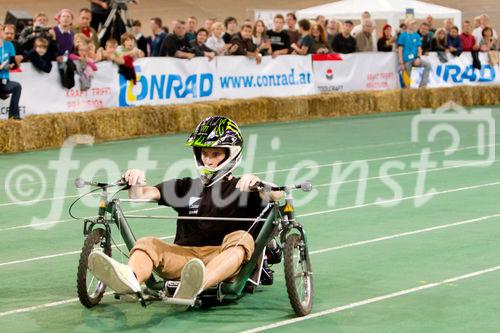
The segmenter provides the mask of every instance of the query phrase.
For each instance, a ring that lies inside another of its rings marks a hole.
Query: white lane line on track
[[[417,196],[413,196],[370,203],[359,205],[350,206],[334,209],[303,214],[298,214],[297,218],[312,216],[335,212],[367,207],[372,206],[379,206],[382,204],[389,203],[400,200],[401,201],[413,199],[426,196],[424,195],[419,195]],[[440,195],[450,193],[491,186],[500,185],[500,181],[491,183],[477,185],[466,187],[452,189],[439,192],[436,192],[432,195]],[[21,263],[32,261],[36,261],[46,259],[45,257],[56,257],[60,254],[55,254],[53,255],[26,259],[0,263],[0,267],[3,266]],[[66,252],[65,255],[72,254],[76,251]]]
[[[29,262],[38,261],[46,259],[49,259],[58,257],[70,255],[77,254],[81,253],[81,250],[76,250],[78,251],[73,251],[55,254],[37,257],[27,259],[11,261],[9,262],[0,263],[0,267]],[[174,238],[174,234],[169,236],[161,237],[158,239],[167,239]],[[123,243],[121,243],[114,246],[116,249],[116,246],[121,247],[126,245]]]
[[[371,162],[390,159],[394,159],[404,157],[418,156],[422,153],[412,153],[410,154],[406,154],[390,156],[368,159],[363,159],[353,160],[341,162],[336,162],[328,164],[324,164],[313,167],[315,168],[320,168],[337,165],[342,165],[347,164],[358,161]],[[70,196],[65,196],[46,198],[36,200],[26,201],[22,203],[24,204],[33,203],[56,200],[63,200],[67,198],[74,198],[80,195],[68,195]],[[295,170],[299,168],[290,168],[286,169],[281,169],[275,170],[271,172],[266,171],[262,171],[254,173],[255,175],[263,174],[283,172]],[[9,206],[21,206],[15,202],[8,202],[6,203],[0,203],[0,207]],[[460,151],[474,149],[485,146],[471,146],[467,147],[456,149],[456,151]],[[446,150],[432,151],[431,150],[430,154],[434,154],[438,153],[447,152],[447,148]],[[373,145],[374,147],[386,145],[392,145],[395,143],[389,143],[387,144]],[[495,146],[500,145],[500,143],[490,145],[486,145],[486,147]],[[312,169],[312,167],[307,167],[305,168]],[[25,206],[21,205],[23,207]]]
[[[272,329],[319,317],[320,317],[363,306],[378,302],[403,296],[425,290],[456,282],[475,277],[500,270],[500,265],[474,272],[432,283],[383,295],[358,301],[356,302],[332,308],[311,314],[307,316],[280,321],[275,323],[242,331],[239,333],[254,333]]]
[[[29,224],[11,227],[0,229],[0,232],[21,229],[32,228],[49,225],[72,222],[77,223],[81,223],[81,221],[80,220],[70,219],[64,219],[66,220],[61,220],[51,221],[34,224]],[[129,213],[147,211],[155,210],[165,208],[163,205],[159,207],[146,208],[137,210],[133,210],[126,212]],[[91,218],[95,218],[95,214],[94,216],[90,216],[82,217],[84,219]]]
[[[461,225],[486,221],[496,217],[500,217],[500,213],[468,220],[422,229],[412,231],[378,238],[342,245],[340,246],[322,249],[310,252],[311,255],[340,250],[341,249],[359,246],[388,240],[412,235],[448,228]],[[58,305],[70,303],[79,301],[75,298],[73,299],[50,303],[24,308],[16,309],[0,313],[0,317],[20,313],[33,311],[44,308],[53,307]],[[174,236],[168,236],[163,238],[173,237]],[[81,251],[74,251],[78,253]],[[123,243],[118,245],[124,245]]]

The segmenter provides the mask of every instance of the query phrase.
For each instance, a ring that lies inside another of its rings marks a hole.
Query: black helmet
[[[228,174],[237,166],[241,159],[241,153],[243,145],[243,139],[241,133],[237,124],[228,118],[220,116],[212,116],[200,122],[194,131],[187,140],[186,145],[193,147],[195,158],[195,162],[201,179],[206,186],[211,186]],[[215,168],[205,166],[201,159],[201,148],[226,148],[226,158]]]

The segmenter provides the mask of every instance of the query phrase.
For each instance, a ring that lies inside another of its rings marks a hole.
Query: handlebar
[[[112,183],[106,183],[87,181],[85,180],[81,177],[77,177],[74,183],[76,188],[83,188],[84,186],[88,186],[99,187],[103,189],[113,187],[118,187],[123,186],[127,187],[125,189],[129,187],[128,183],[126,182],[124,178],[122,178]]]
[[[306,181],[302,183],[293,185],[277,186],[275,186],[271,184],[265,182],[259,181],[254,185],[250,187],[251,192],[252,191],[264,192],[279,191],[283,191],[288,192],[295,189],[300,189],[305,192],[310,192],[312,189],[312,184],[310,181]]]

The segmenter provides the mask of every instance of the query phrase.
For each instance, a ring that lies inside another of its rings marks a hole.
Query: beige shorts
[[[203,261],[206,266],[214,257],[222,252],[237,245],[242,246],[245,250],[245,255],[244,262],[249,261],[254,251],[254,241],[251,235],[245,231],[241,230],[230,233],[224,237],[221,246],[204,246],[200,247],[194,246],[183,246],[167,243],[155,237],[146,237],[139,239],[130,252],[130,254],[137,250],[143,251],[151,258],[155,271],[162,277],[166,279],[179,279],[181,274],[182,269],[187,262],[193,258],[197,258]],[[228,272],[229,277],[237,274],[239,270],[235,272]]]

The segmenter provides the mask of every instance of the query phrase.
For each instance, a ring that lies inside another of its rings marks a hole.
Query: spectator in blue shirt
[[[449,34],[447,36],[447,44],[449,48],[450,53],[458,57],[463,51],[462,45],[461,44],[461,40],[459,35],[459,31],[457,26],[453,26],[450,30]]]
[[[8,115],[9,119],[13,119],[20,120],[19,102],[21,94],[22,89],[20,84],[16,82],[10,80],[10,75],[9,71],[11,64],[15,64],[15,58],[16,54],[15,49],[12,43],[3,39],[3,36],[0,36],[0,94],[3,97],[7,97],[10,93],[11,97],[9,110]]]
[[[413,67],[423,67],[424,70],[421,78],[420,87],[424,87],[428,85],[430,70],[430,65],[428,62],[421,59],[422,49],[421,37],[416,31],[416,21],[413,19],[407,19],[405,22],[407,30],[400,33],[397,42],[399,63],[402,70],[406,70],[409,76]]]

